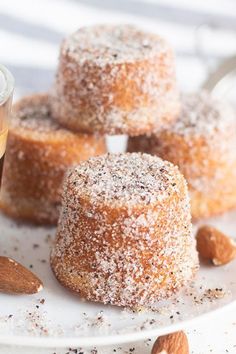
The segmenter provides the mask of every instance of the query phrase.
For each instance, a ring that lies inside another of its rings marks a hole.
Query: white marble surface
[[[236,3],[232,0],[219,1],[207,0],[190,1],[184,0],[142,0],[80,0],[43,0],[39,1],[25,0],[0,0],[0,62],[8,66],[16,77],[16,98],[26,93],[45,90],[49,88],[52,82],[58,55],[58,46],[64,35],[76,29],[81,25],[104,22],[125,22],[135,23],[164,35],[171,42],[177,53],[177,74],[181,87],[185,89],[195,89],[203,83],[207,75],[217,63],[225,57],[236,53],[236,43],[235,39],[236,25]],[[236,353],[236,305],[230,309],[214,319],[203,324],[201,328],[187,329],[192,354],[199,354],[215,353],[213,354]],[[73,353],[65,349],[46,349],[24,348],[0,346],[0,354],[58,354]],[[117,353],[129,353],[129,348],[135,348],[134,354],[148,354],[152,349],[144,343],[130,343],[130,345],[117,349]],[[114,353],[115,348],[101,348],[96,352],[103,354]],[[213,30],[203,25],[200,31],[196,28],[207,23],[218,29]],[[97,353],[91,349],[83,353]]]

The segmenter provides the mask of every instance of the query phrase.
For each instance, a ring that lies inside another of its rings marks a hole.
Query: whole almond
[[[223,265],[228,263],[236,257],[236,245],[234,241],[229,237],[214,227],[205,225],[201,227],[198,231],[196,236],[197,242],[197,249],[201,257],[206,259],[211,260],[214,265]]]
[[[40,279],[30,271],[23,266],[12,259],[6,257],[0,256],[0,292],[12,294],[33,294],[38,292],[44,287]]]
[[[189,354],[189,348],[188,339],[186,335],[183,331],[179,331],[170,334],[158,337],[153,346],[151,354]]]

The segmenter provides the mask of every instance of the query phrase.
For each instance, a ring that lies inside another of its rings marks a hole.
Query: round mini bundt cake
[[[174,165],[157,157],[146,154],[107,154],[99,157],[91,158],[72,169],[65,180],[61,214],[58,225],[56,240],[51,253],[51,266],[60,283],[71,290],[78,292],[80,296],[89,300],[115,305],[133,307],[143,306],[147,307],[152,305],[158,300],[167,298],[189,282],[193,277],[198,267],[198,259],[192,230],[189,199],[185,179]]]
[[[204,91],[194,94],[184,95],[182,101],[182,111],[177,120],[171,127],[162,130],[150,136],[130,137],[128,143],[128,152],[138,151],[156,155],[177,165],[187,180],[190,193],[192,214],[194,219],[209,217],[226,211],[236,206],[236,113],[230,105],[218,99],[211,97],[209,93]]]
[[[10,124],[6,155],[1,192],[0,207],[6,214],[15,218],[40,223],[47,223],[52,224],[57,222],[59,210],[62,180],[67,169],[83,160],[106,152],[105,138],[96,135],[80,134],[76,134],[61,127],[55,122],[51,118],[47,94],[38,94],[23,98],[13,106],[13,116]]]
[[[144,32],[132,26],[126,25],[97,25],[95,26],[82,28],[64,40],[61,47],[59,64],[51,101],[52,113],[55,119],[64,126],[75,131],[82,131],[90,133],[97,132],[109,134],[122,134],[137,135],[149,132],[155,127],[161,127],[168,124],[174,120],[179,112],[179,97],[176,83],[174,58],[172,50],[166,42],[157,35]]]

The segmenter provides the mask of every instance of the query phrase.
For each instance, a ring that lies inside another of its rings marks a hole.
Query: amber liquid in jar
[[[5,154],[0,158],[0,187],[1,185],[3,171],[4,158]]]
[[[2,131],[4,132],[0,132],[0,185],[1,185],[3,170],[4,160],[6,147],[7,135],[7,130]]]

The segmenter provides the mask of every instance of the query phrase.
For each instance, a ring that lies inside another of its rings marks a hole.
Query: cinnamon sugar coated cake
[[[96,135],[76,134],[61,127],[57,123],[52,120],[48,101],[49,99],[47,94],[37,94],[23,98],[13,106],[13,116],[10,124],[6,155],[1,192],[0,208],[7,214],[15,218],[26,220],[38,223],[47,223],[52,224],[57,222],[59,212],[62,180],[67,169],[83,160],[106,152],[105,138]]]
[[[89,27],[84,27],[68,37],[62,43],[58,68],[52,95],[51,105],[54,118],[62,125],[75,131],[82,131],[92,133],[96,131],[109,134],[122,134],[137,135],[149,132],[153,129],[167,125],[174,120],[179,112],[179,97],[176,82],[174,56],[171,48],[162,38],[155,34],[150,34],[129,25],[97,25]]]
[[[51,266],[58,280],[66,287],[79,293],[81,297],[94,301],[121,306],[135,307],[142,306],[149,307],[157,301],[168,297],[192,280],[198,268],[198,259],[192,230],[189,199],[186,182],[176,166],[159,158],[146,154],[108,154],[90,159],[71,169],[65,180],[61,214],[58,225],[56,240],[51,253]]]
[[[180,170],[186,178],[190,192],[193,219],[197,219],[207,217],[224,212],[236,206],[236,114],[233,108],[225,102],[212,97],[205,91],[193,94],[184,95],[182,101],[182,111],[175,123],[170,127],[150,136],[142,136],[133,138],[129,138],[128,147],[129,152],[140,151],[156,155],[173,163],[179,166]]]

